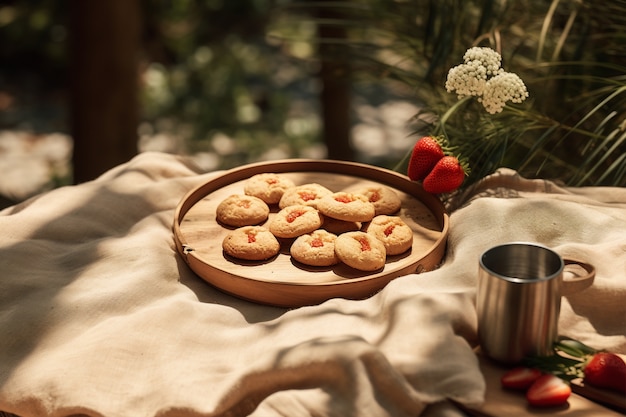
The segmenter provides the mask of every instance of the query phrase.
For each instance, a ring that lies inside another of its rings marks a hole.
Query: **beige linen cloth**
[[[57,189],[0,212],[0,410],[23,417],[84,415],[113,417],[156,416],[317,416],[388,416],[453,415],[455,410],[441,406],[449,399],[470,406],[483,402],[485,385],[473,349],[476,344],[476,321],[474,303],[478,255],[490,246],[514,240],[533,241],[551,246],[561,254],[595,264],[598,272],[594,286],[563,301],[560,332],[598,347],[626,353],[626,190],[622,188],[561,188],[547,181],[528,181],[505,169],[482,181],[453,203],[448,252],[439,270],[397,278],[378,294],[362,302],[334,299],[317,306],[289,310],[259,305],[221,293],[193,274],[176,252],[172,232],[174,209],[187,191],[220,173],[202,173],[184,158],[156,153],[144,153],[89,183]]]

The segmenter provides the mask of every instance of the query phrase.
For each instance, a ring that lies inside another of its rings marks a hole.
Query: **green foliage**
[[[20,76],[37,73],[41,76],[38,81],[49,86],[64,82],[63,71],[65,70],[67,55],[65,44],[67,37],[67,30],[63,22],[63,17],[68,9],[64,3],[51,0],[39,1],[36,6],[26,1],[0,2],[0,60],[2,67],[0,74],[0,81],[11,81]],[[41,68],[42,61],[46,63],[45,68]]]
[[[280,149],[285,156],[301,156],[302,150],[319,139],[317,112],[315,107],[297,106],[302,103],[315,103],[315,88],[309,81],[308,69],[303,63],[284,54],[280,46],[265,40],[272,7],[269,1],[255,0],[198,2],[187,0],[168,2],[147,0],[145,14],[148,37],[146,41],[149,65],[145,74],[145,85],[142,106],[145,120],[154,132],[164,132],[180,136],[190,152],[214,152],[221,158],[219,168],[227,168],[260,159],[270,149]],[[232,145],[225,150],[215,143],[216,138],[228,137]],[[293,128],[298,122],[301,128]]]
[[[184,153],[206,152],[216,155],[219,163],[213,168],[228,168],[263,158],[269,152],[278,150],[277,156],[304,156],[308,149],[320,141],[320,126],[314,70],[302,52],[296,57],[285,52],[282,45],[266,37],[276,2],[268,0],[207,1],[177,0],[172,1],[142,0],[142,23],[143,49],[139,51],[141,92],[141,125],[139,131],[142,136],[166,136],[177,143],[164,149]],[[68,41],[71,36],[68,17],[71,3],[48,0],[39,2],[16,0],[0,3],[0,100],[6,91],[11,99],[9,111],[0,112],[0,129],[15,128],[35,130],[39,132],[68,131],[67,107],[69,56]],[[308,31],[291,23],[290,30],[300,33]],[[115,23],[110,23],[110,30],[115,30]]]
[[[427,133],[446,136],[451,145],[469,161],[472,171],[466,186],[504,165],[518,170],[525,176],[553,178],[574,185],[626,185],[626,78],[626,17],[626,2],[595,2],[530,0],[515,2],[483,0],[462,1],[450,0],[427,2],[392,2],[371,0],[371,7],[382,17],[379,27],[384,32],[384,41],[369,45],[377,59],[369,60],[382,76],[414,85],[417,100],[425,104],[422,114],[415,118],[416,135]],[[489,115],[473,100],[459,100],[443,88],[448,69],[462,62],[464,51],[472,46],[488,46],[502,53],[505,71],[517,73],[527,84],[531,99],[522,105],[507,105],[502,113]],[[420,116],[430,113],[437,116],[432,122]]]
[[[376,86],[376,96],[368,95],[368,100],[383,101],[380,90],[407,89],[422,110],[414,119],[415,135],[442,134],[470,164],[472,174],[467,185],[505,165],[529,177],[555,178],[572,185],[626,185],[626,1],[544,0],[352,0],[348,1],[248,0],[169,1],[143,0],[144,12],[143,124],[142,131],[155,133],[166,132],[178,136],[188,152],[213,152],[219,155],[223,168],[262,158],[269,150],[278,149],[285,156],[305,156],[306,149],[321,142],[316,75],[319,43],[349,45],[353,84]],[[15,94],[15,87],[36,89],[32,80],[56,88],[65,86],[67,27],[67,6],[64,2],[19,0],[0,4],[0,88]],[[531,97],[521,105],[507,105],[502,113],[489,116],[475,100],[460,100],[443,88],[448,70],[461,62],[465,50],[474,45],[491,47],[502,54],[504,70],[517,73],[527,85]],[[320,28],[342,27],[348,38],[317,37]],[[13,123],[19,116],[4,116],[0,122]],[[225,147],[223,137],[229,138],[231,144]]]

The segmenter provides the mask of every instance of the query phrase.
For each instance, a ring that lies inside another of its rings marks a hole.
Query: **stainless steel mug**
[[[561,296],[582,290],[592,285],[595,275],[595,269],[592,265],[577,261],[564,259],[551,249],[538,244],[522,242],[514,242],[492,247],[480,256],[476,305],[478,318],[478,336],[482,353],[499,362],[510,364],[517,363],[527,356],[546,355],[552,353],[552,347],[558,336],[558,324],[561,301]],[[572,263],[583,268],[584,273],[564,280],[564,267]]]

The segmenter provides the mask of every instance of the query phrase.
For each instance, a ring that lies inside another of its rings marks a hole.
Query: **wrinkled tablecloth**
[[[355,301],[332,299],[320,305],[289,310],[255,304],[222,293],[195,275],[175,251],[172,229],[174,209],[189,190],[220,173],[204,173],[183,157],[146,152],[88,183],[53,190],[0,211],[0,410],[23,417],[84,415],[113,417],[156,416],[333,416],[342,417],[443,415],[454,410],[432,412],[450,400],[469,406],[482,404],[485,386],[476,358],[476,319],[474,301],[479,254],[493,245],[511,241],[530,241],[548,245],[562,255],[590,262],[598,269],[593,287],[563,299],[559,333],[598,347],[626,354],[626,188],[565,188],[544,180],[526,180],[507,168],[489,176],[452,201],[447,252],[440,269],[398,278],[370,299]]]

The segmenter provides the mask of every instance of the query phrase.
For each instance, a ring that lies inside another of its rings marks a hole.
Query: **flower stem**
[[[446,111],[441,117],[438,124],[440,129],[441,133],[448,142],[450,142],[448,135],[446,131],[445,126],[448,120],[458,109],[472,98],[472,96],[466,96],[461,99],[457,101],[454,105],[450,106]]]

